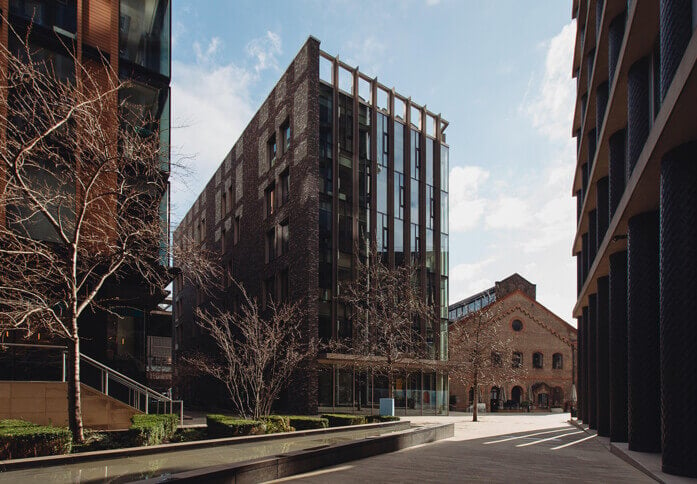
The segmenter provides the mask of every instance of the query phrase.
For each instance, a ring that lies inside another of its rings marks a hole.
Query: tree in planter
[[[477,311],[450,325],[449,332],[449,378],[461,384],[465,389],[470,387],[474,390],[473,421],[478,421],[478,397],[480,388],[513,382],[525,376],[526,370],[516,356],[512,338],[502,323],[504,315],[501,309],[495,302]]]
[[[408,368],[422,368],[435,366],[430,345],[423,336],[422,327],[435,324],[436,309],[424,296],[416,283],[418,279],[416,269],[408,265],[390,268],[376,257],[356,257],[355,277],[339,285],[338,303],[344,305],[352,323],[352,337],[332,340],[327,346],[327,351],[342,355],[336,361],[342,365],[368,369],[388,379],[388,398],[393,398],[395,374]]]
[[[84,441],[80,389],[80,317],[88,311],[114,312],[114,306],[130,303],[118,300],[112,289],[125,282],[138,284],[143,295],[158,300],[170,278],[167,272],[168,249],[161,246],[168,229],[160,220],[160,204],[169,179],[163,155],[169,148],[160,145],[158,121],[142,106],[131,102],[128,95],[130,83],[120,79],[107,63],[84,65],[73,56],[75,78],[68,80],[59,79],[51,64],[37,59],[28,44],[17,37],[18,50],[13,52],[0,45],[0,65],[6,65],[0,84],[0,296],[0,330],[20,329],[28,334],[41,330],[67,342],[69,357],[68,386],[68,419],[74,442]],[[196,257],[179,256],[193,263]]]
[[[208,355],[192,355],[185,358],[188,363],[198,370],[215,378],[223,383],[228,391],[233,407],[238,415],[254,420],[269,416],[273,404],[301,364],[310,360],[317,354],[317,341],[308,338],[301,332],[307,316],[301,301],[277,303],[270,298],[264,310],[260,309],[256,299],[251,298],[240,283],[234,282],[241,299],[240,309],[234,312],[221,310],[214,307],[210,309],[197,309],[196,314],[197,323],[212,337],[219,350],[219,358],[212,358]]]

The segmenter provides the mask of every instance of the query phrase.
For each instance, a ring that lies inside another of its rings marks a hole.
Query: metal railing
[[[146,414],[175,413],[175,407],[178,407],[180,425],[183,425],[183,400],[175,400],[168,396],[154,390],[86,355],[81,354],[81,383],[85,384],[106,395],[116,399]],[[67,382],[68,372],[67,350],[64,346],[32,344],[10,343],[0,342],[0,346],[29,348],[45,350],[62,350],[62,369],[61,373],[63,382]],[[87,377],[90,371],[99,377],[97,382],[91,381]],[[110,382],[112,386],[110,391]]]

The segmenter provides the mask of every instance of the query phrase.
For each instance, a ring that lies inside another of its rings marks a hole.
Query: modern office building
[[[380,258],[388,265],[416,264],[422,293],[432,301],[440,324],[421,328],[435,360],[447,360],[448,226],[448,149],[444,132],[448,124],[443,118],[321,50],[319,40],[309,37],[175,231],[174,244],[191,242],[221,253],[226,267],[263,306],[267,298],[302,300],[309,314],[304,328],[305,337],[323,339],[351,337],[352,327],[349,312],[336,298],[339,283],[353,277],[359,250],[375,243]],[[387,394],[386,381],[370,372],[344,367],[339,355],[324,354],[295,378],[283,404],[293,410],[311,413],[331,409],[371,411],[374,403]],[[419,371],[401,375],[396,384],[397,412],[424,413],[447,412],[447,376],[441,371]],[[174,304],[175,358],[193,349],[213,349],[195,322],[194,308],[207,302],[204,293],[175,279]],[[233,310],[236,305],[232,286],[214,301]],[[202,395],[198,378],[179,388],[184,396]]]
[[[0,0],[0,12],[4,17],[0,25],[0,41],[10,52],[21,56],[18,38],[24,39],[30,29],[29,44],[34,60],[50,64],[57,78],[72,83],[82,72],[75,66],[75,60],[97,73],[105,63],[122,78],[133,81],[130,87],[119,92],[119,98],[142,108],[142,114],[159,121],[162,163],[165,176],[169,171],[169,124],[170,44],[171,6],[168,0]],[[164,300],[164,290],[152,294],[140,283],[137,275],[133,274],[106,288],[105,292],[120,302],[111,306],[112,314],[100,311],[85,314],[80,323],[81,346],[84,353],[111,367],[144,383],[148,382],[158,389],[170,388],[171,351],[165,355],[166,338],[170,338],[171,320],[169,312],[158,306]],[[46,358],[7,347],[0,355],[0,379],[22,378],[36,379],[46,367]],[[160,211],[163,227],[169,227],[169,189],[161,197]],[[27,342],[20,332],[9,331],[0,336],[2,342]],[[161,245],[162,266],[168,267],[167,253],[169,235],[165,232]],[[46,336],[38,332],[28,342],[45,343]],[[34,236],[41,238],[46,232],[38,222]],[[0,223],[5,223],[4,211],[0,211]]]
[[[524,368],[525,372],[517,371],[503,374],[502,381],[481,390],[476,396],[473,388],[466,388],[461,384],[451,381],[450,386],[451,403],[457,411],[468,411],[475,401],[484,403],[488,411],[511,410],[521,410],[521,402],[529,402],[531,409],[545,411],[557,408],[567,411],[574,406],[577,330],[536,300],[536,286],[516,273],[496,283],[491,287],[454,304],[449,307],[450,325],[477,324],[471,316],[485,308],[498,316],[491,324],[496,325],[496,334],[511,340],[513,347],[513,362],[502,362],[502,368],[509,368],[513,365]]]
[[[633,451],[661,453],[663,472],[697,477],[697,447],[693,442],[697,429],[697,377],[693,363],[697,357],[697,125],[694,115],[697,104],[697,36],[692,35],[697,24],[697,3],[692,0],[639,0],[621,1],[573,0],[572,15],[578,21],[572,73],[577,81],[577,97],[573,124],[578,150],[573,189],[578,208],[577,230],[573,245],[578,267],[578,299],[573,311],[579,326],[580,417],[590,428]]]

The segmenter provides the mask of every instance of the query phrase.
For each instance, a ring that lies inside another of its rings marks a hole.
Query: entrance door
[[[522,388],[519,386],[515,386],[511,391],[511,400],[512,400],[518,405],[520,405],[522,396]]]
[[[493,413],[499,409],[499,399],[500,391],[498,387],[492,387],[490,394],[490,409]]]

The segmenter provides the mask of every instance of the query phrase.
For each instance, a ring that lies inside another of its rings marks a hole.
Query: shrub
[[[366,420],[364,416],[360,415],[344,414],[323,414],[321,418],[326,418],[328,421],[329,427],[337,427],[344,426],[365,424]]]
[[[171,414],[156,415],[142,414],[136,414],[131,417],[132,424],[130,430],[136,445],[143,445],[147,446],[160,444],[171,439],[176,431],[178,423],[178,416]]]
[[[179,443],[182,442],[189,442],[205,440],[208,436],[205,428],[179,428],[176,432],[171,441]]]
[[[368,423],[380,423],[385,422],[400,421],[400,417],[396,416],[386,416],[376,415],[372,415],[370,416],[366,416],[365,418]]]
[[[329,423],[328,419],[320,417],[308,416],[289,416],[290,425],[296,430],[306,430],[327,428],[329,427]]]
[[[68,429],[50,426],[43,426],[19,420],[5,420],[0,422],[0,459],[5,459],[33,457],[70,453],[72,445],[72,436]]]
[[[289,417],[285,416],[271,415],[265,418],[264,421],[266,425],[266,434],[274,433],[291,432],[295,429],[290,425]]]
[[[266,426],[264,422],[253,420],[249,420],[217,414],[210,414],[206,416],[209,437],[216,438],[264,434],[266,431]]]

